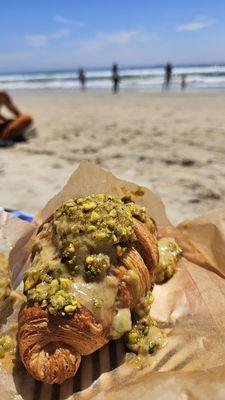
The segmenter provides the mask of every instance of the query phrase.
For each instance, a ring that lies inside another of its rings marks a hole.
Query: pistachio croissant
[[[131,312],[154,285],[154,273],[158,263],[157,233],[155,223],[147,216],[144,208],[139,208],[129,199],[122,200],[117,197],[100,194],[71,200],[64,203],[40,229],[33,246],[28,269],[24,276],[24,292],[27,297],[27,303],[20,312],[18,338],[20,356],[27,370],[37,379],[51,384],[60,383],[75,375],[81,361],[81,357],[92,353],[111,340],[120,337],[131,329]]]

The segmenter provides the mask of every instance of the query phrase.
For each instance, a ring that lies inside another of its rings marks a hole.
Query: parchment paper
[[[131,367],[123,362],[125,353],[123,341],[114,341],[92,355],[84,358],[80,369],[76,377],[59,386],[44,385],[32,379],[23,368],[15,369],[12,374],[2,367],[0,371],[0,385],[4,400],[12,399],[39,400],[78,398],[87,399],[184,399],[225,399],[225,231],[225,209],[200,218],[182,223],[176,228],[171,225],[166,215],[164,206],[159,198],[147,189],[144,189],[144,195],[135,197],[136,202],[147,207],[147,211],[156,221],[161,235],[169,234],[177,239],[184,250],[183,257],[179,264],[179,270],[169,282],[154,288],[155,301],[152,310],[152,315],[160,321],[164,326],[172,328],[167,345],[157,352],[153,364],[141,370]],[[123,194],[127,192],[136,192],[137,185],[117,179],[112,174],[83,161],[60,193],[50,200],[44,208],[37,214],[34,223],[24,225],[17,242],[10,254],[10,260],[13,276],[13,284],[15,288],[20,284],[32,241],[32,237],[38,228],[63,201],[75,196],[80,196],[95,193]],[[15,231],[14,239],[18,237]]]

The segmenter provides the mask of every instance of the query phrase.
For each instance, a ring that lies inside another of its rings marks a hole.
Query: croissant
[[[118,339],[131,329],[131,312],[154,286],[155,272],[158,262],[157,231],[154,221],[147,216],[144,208],[139,208],[128,198],[120,199],[116,196],[100,194],[70,200],[64,203],[39,230],[33,245],[28,268],[24,276],[24,292],[27,298],[27,303],[21,310],[19,316],[18,345],[22,361],[28,372],[35,378],[49,384],[60,383],[75,375],[81,361],[81,357],[92,353],[113,339]]]

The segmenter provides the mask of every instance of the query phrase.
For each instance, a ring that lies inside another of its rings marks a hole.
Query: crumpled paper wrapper
[[[0,366],[0,379],[1,395],[4,400],[15,400],[101,399],[161,399],[225,399],[225,248],[225,209],[181,224],[176,228],[171,225],[166,215],[164,206],[160,199],[146,188],[142,196],[138,196],[137,185],[116,178],[109,172],[83,161],[64,187],[37,215],[33,223],[29,224],[12,219],[5,224],[0,222],[0,232],[10,246],[15,244],[10,254],[10,262],[12,270],[14,289],[21,287],[22,276],[30,250],[32,239],[40,225],[66,200],[74,196],[82,196],[92,193],[124,194],[132,192],[136,202],[142,206],[146,206],[148,213],[155,219],[161,236],[168,235],[175,237],[183,249],[183,256],[180,262],[178,271],[170,281],[163,285],[156,285],[154,289],[155,301],[152,308],[152,316],[160,321],[162,325],[171,329],[166,346],[156,352],[152,364],[140,370],[124,362],[125,348],[122,340],[114,341],[88,357],[84,357],[77,375],[61,385],[45,385],[36,381],[21,367],[14,367],[13,371]],[[16,309],[10,319],[16,319]]]

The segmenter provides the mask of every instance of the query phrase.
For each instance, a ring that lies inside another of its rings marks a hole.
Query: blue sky
[[[112,0],[79,1],[75,0],[10,0],[1,2],[0,47],[0,72],[42,70],[47,69],[51,70],[76,68],[80,66],[91,67],[106,66],[117,60],[123,66],[160,64],[170,60],[174,63],[196,63],[225,62],[225,0],[191,0],[187,1],[175,0]]]

